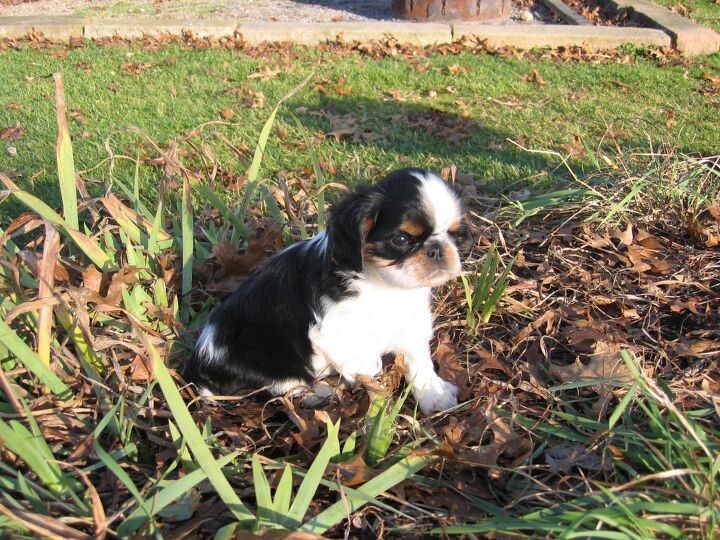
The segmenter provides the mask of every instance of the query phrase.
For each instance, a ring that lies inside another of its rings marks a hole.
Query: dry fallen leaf
[[[221,268],[222,277],[208,285],[208,291],[228,293],[234,291],[241,282],[256,269],[269,260],[283,245],[282,230],[279,224],[273,218],[265,218],[255,225],[248,247],[243,253],[238,253],[238,246],[227,242],[216,244],[213,248],[213,252],[216,256]]]
[[[548,448],[545,453],[545,458],[546,462],[549,466],[551,472],[559,472],[568,473],[575,467],[592,471],[608,471],[612,470],[612,461],[606,454],[600,455],[594,452],[590,452],[585,446],[571,443],[564,443],[557,446]]]
[[[434,358],[437,362],[439,367],[438,373],[441,378],[452,383],[460,389],[460,395],[457,397],[462,401],[468,399],[469,379],[467,369],[463,368],[458,361],[458,354],[454,347],[450,337],[446,334],[442,334],[438,339],[438,344],[434,354]]]
[[[0,130],[0,140],[8,140],[15,141],[20,139],[23,135],[24,131],[20,124],[18,123],[11,126],[1,127]]]
[[[634,381],[634,376],[621,355],[621,351],[626,350],[636,365],[648,374],[649,370],[641,368],[638,360],[633,352],[626,347],[605,341],[597,341],[594,347],[594,353],[590,355],[587,363],[581,362],[579,358],[572,364],[566,366],[550,365],[549,373],[563,383],[570,383],[590,381],[599,381],[588,387],[597,392],[599,399],[593,405],[592,412],[598,417],[605,413],[608,404],[613,395],[613,390],[618,387],[630,384]]]
[[[547,83],[541,76],[537,70],[533,68],[529,74],[524,76],[523,79],[528,82],[538,87],[546,85]]]

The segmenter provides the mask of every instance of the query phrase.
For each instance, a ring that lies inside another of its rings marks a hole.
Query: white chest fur
[[[309,336],[316,352],[312,365],[319,376],[326,374],[328,366],[351,381],[356,373],[374,375],[381,371],[381,354],[389,352],[408,354],[416,354],[419,348],[426,350],[432,333],[432,322],[430,310],[430,288],[403,289],[381,286],[366,280],[358,280],[355,284],[356,295],[327,306],[322,320],[310,329]]]
[[[309,329],[309,337],[314,347],[313,368],[317,377],[321,378],[336,372],[352,383],[357,374],[374,376],[382,370],[382,354],[392,352],[405,355],[406,379],[413,384],[412,391],[424,413],[455,406],[458,389],[435,374],[429,348],[429,341],[432,335],[432,318],[430,308],[430,288],[404,289],[383,287],[367,280],[358,280],[356,284],[357,295],[327,306],[323,318]]]

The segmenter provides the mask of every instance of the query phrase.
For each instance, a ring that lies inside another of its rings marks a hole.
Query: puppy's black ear
[[[362,271],[363,245],[374,224],[383,197],[378,191],[365,186],[336,203],[331,209],[327,229],[330,260],[341,270],[346,270],[358,272]]]

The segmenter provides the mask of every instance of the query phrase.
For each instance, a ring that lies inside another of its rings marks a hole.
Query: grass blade
[[[322,534],[368,502],[368,498],[373,498],[408,478],[435,460],[437,456],[428,454],[423,456],[413,455],[404,458],[379,475],[364,484],[353,493],[346,493],[345,500],[338,501],[303,525],[300,530],[317,534]]]
[[[295,114],[290,113],[296,124],[305,144],[305,147],[308,151],[310,155],[312,164],[316,179],[317,199],[317,214],[318,232],[325,230],[325,196],[323,188],[326,182],[326,180],[316,152],[315,147],[311,142],[306,130]]]
[[[153,516],[184,495],[201,482],[207,478],[206,473],[201,469],[197,469],[192,472],[176,480],[158,492],[148,502]],[[148,522],[147,517],[143,515],[143,510],[139,507],[134,510],[123,522],[117,529],[117,533],[120,538],[125,538],[130,536]],[[235,451],[218,459],[217,462],[218,467],[223,467],[231,462],[238,457],[239,452]]]
[[[279,103],[273,110],[270,116],[266,121],[261,131],[250,168],[248,170],[245,188],[239,209],[239,214],[241,221],[245,218],[257,191],[260,166],[263,158],[267,142],[276,116],[280,106]]]
[[[60,227],[73,241],[98,267],[104,271],[109,271],[116,270],[117,266],[109,255],[104,252],[96,242],[73,227],[43,201],[35,196],[21,190],[11,181],[9,177],[0,172],[0,180],[8,190],[10,190],[17,199],[43,218]]]
[[[39,381],[50,389],[50,391],[64,400],[70,399],[72,393],[69,387],[45,365],[41,361],[35,353],[4,321],[0,319],[0,342],[33,374],[37,377]]]
[[[301,484],[296,497],[289,510],[288,517],[296,528],[301,522],[305,515],[315,493],[322,479],[322,476],[331,458],[339,453],[339,435],[340,421],[338,420],[334,425],[330,420],[327,424],[328,433],[327,438],[320,451],[319,451]]]
[[[278,515],[287,516],[290,507],[292,496],[292,469],[287,463],[276,489],[275,496],[273,502],[273,509]]]
[[[70,135],[66,117],[66,107],[63,82],[61,73],[54,73],[56,110],[56,116],[58,131],[56,146],[56,153],[58,176],[65,220],[72,229],[79,230],[77,191],[73,153]]]
[[[38,299],[53,298],[55,264],[60,247],[60,238],[55,228],[45,221],[45,237],[42,260],[38,269],[38,278],[39,282]],[[39,309],[37,334],[38,338],[38,357],[45,366],[50,366],[50,358],[53,323],[53,305],[47,305]]]
[[[173,242],[172,238],[162,227],[159,221],[155,223],[151,223],[141,214],[125,205],[114,194],[110,193],[98,200],[123,230],[127,236],[133,240],[136,244],[143,244],[147,240],[149,246],[149,235],[154,233],[155,246],[162,249],[170,247]]]
[[[280,100],[266,121],[261,131],[251,164],[248,170],[245,188],[239,209],[239,215],[241,219],[245,218],[257,190],[259,172],[268,139],[276,116],[282,104],[306,85],[315,72],[311,72],[294,88]]]
[[[6,449],[20,457],[36,475],[38,479],[52,491],[56,493],[62,492],[68,487],[63,475],[44,439],[33,435],[28,428],[19,422],[14,420],[7,423],[0,418],[0,439]]]
[[[144,342],[152,363],[155,376],[161,388],[178,427],[197,462],[205,473],[219,496],[227,506],[237,520],[249,526],[254,522],[255,518],[241,501],[224,475],[220,466],[213,456],[188,410],[174,382],[162,360],[157,350],[140,329],[136,327]]]
[[[252,457],[252,473],[257,509],[258,526],[267,525],[273,525],[273,513],[272,509],[273,505],[270,486],[262,466],[256,455]]]
[[[214,207],[218,209],[224,218],[232,222],[236,230],[240,236],[245,237],[248,235],[247,227],[241,219],[231,211],[229,207],[225,204],[219,196],[207,186],[201,183],[196,179],[191,180],[192,187],[201,193]]]
[[[639,387],[640,383],[636,380],[625,395],[617,406],[613,411],[609,418],[608,423],[608,430],[612,430],[615,425],[629,404],[635,396]]]

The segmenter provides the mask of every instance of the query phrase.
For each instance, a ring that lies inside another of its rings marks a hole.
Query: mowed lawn
[[[60,72],[64,78],[76,164],[94,189],[92,180],[110,180],[109,152],[134,158],[156,155],[131,128],[138,127],[162,145],[185,136],[208,143],[227,175],[241,175],[246,168],[227,144],[219,142],[219,133],[238,149],[253,149],[261,128],[277,101],[311,73],[310,82],[282,108],[263,163],[262,176],[272,179],[281,171],[293,171],[311,164],[291,112],[297,115],[336,182],[351,183],[374,179],[389,169],[410,165],[439,169],[454,163],[462,174],[472,173],[493,192],[537,184],[545,186],[563,178],[558,158],[529,151],[552,150],[571,157],[576,166],[588,166],[596,151],[649,150],[665,142],[688,154],[716,154],[719,132],[717,78],[720,74],[720,55],[689,61],[659,55],[660,61],[629,51],[623,60],[595,56],[593,61],[557,61],[495,56],[470,52],[414,58],[388,57],[377,59],[357,53],[296,49],[273,52],[188,48],[177,43],[158,48],[121,45],[42,48],[22,44],[0,52],[0,125],[0,169],[18,174],[17,183],[55,205],[59,201],[54,170],[55,119],[51,73]],[[0,223],[5,223],[21,210],[17,205],[4,203]],[[152,188],[157,179],[143,169],[141,191]],[[132,163],[118,160],[114,173],[132,174]]]

